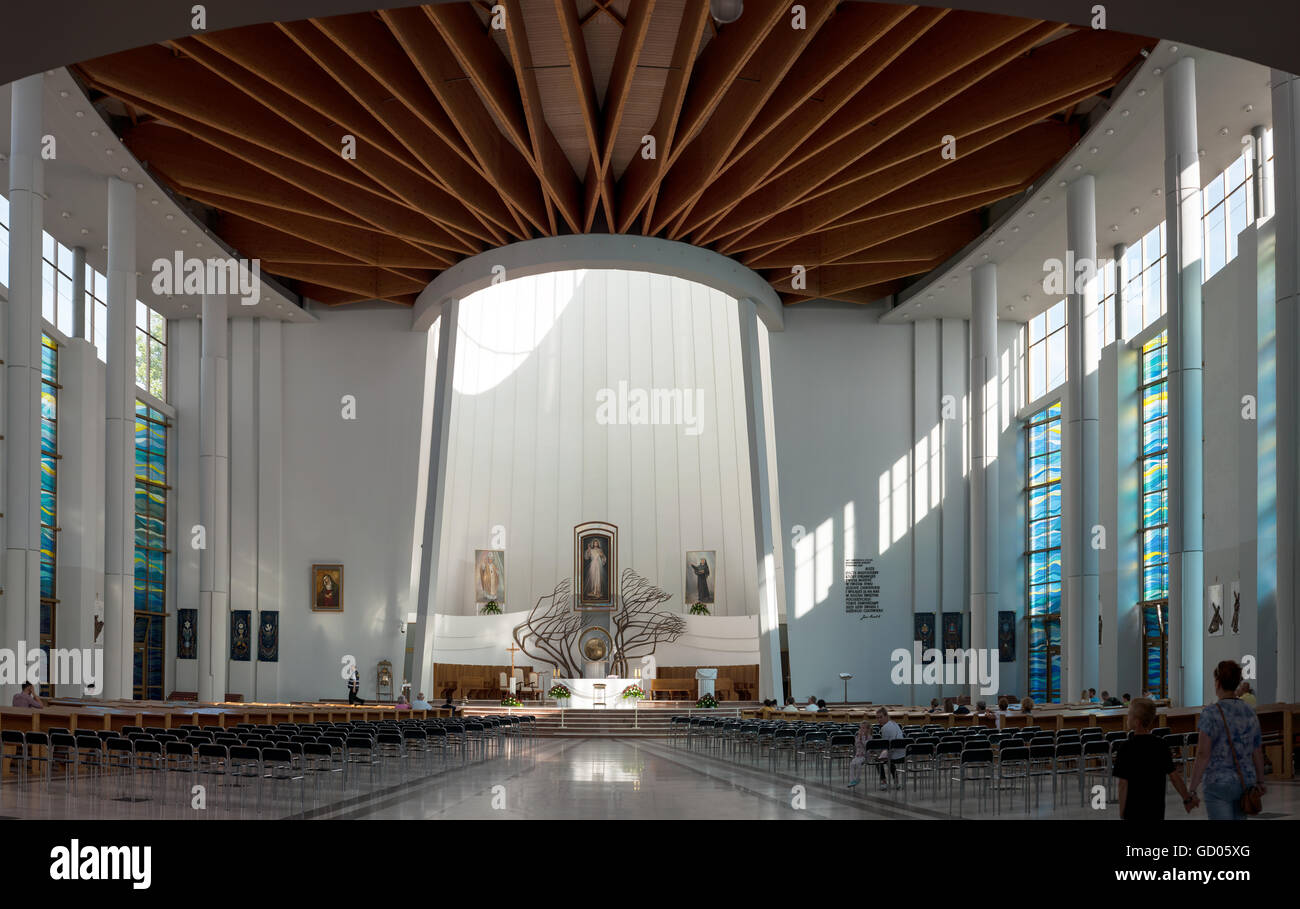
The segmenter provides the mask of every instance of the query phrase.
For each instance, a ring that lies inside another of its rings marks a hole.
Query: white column
[[[286,619],[293,616],[282,609],[282,567],[281,550],[283,399],[282,339],[284,323],[273,319],[260,319],[256,322],[258,331],[257,362],[258,476],[257,499],[258,518],[257,531],[257,599],[255,620],[260,623],[260,613],[267,610],[279,611],[282,642],[286,633],[293,633],[294,627],[286,628]],[[256,664],[256,697],[260,702],[280,699],[279,663],[260,663]]]
[[[780,639],[780,598],[784,596],[784,585],[777,576],[779,517],[776,511],[776,466],[773,446],[769,437],[770,415],[766,409],[768,379],[764,366],[765,331],[759,322],[756,306],[752,299],[738,299],[738,315],[741,345],[741,368],[744,385],[750,483],[750,496],[754,517],[756,564],[750,567],[757,575],[759,626],[760,698],[783,701],[784,686],[782,674]],[[826,667],[833,671],[841,671],[840,667]]]
[[[230,562],[229,539],[229,385],[227,296],[205,293],[202,303],[200,386],[200,525],[204,530],[205,547],[200,550],[199,624],[199,701],[222,701],[227,691]]]
[[[971,648],[982,650],[988,646],[988,617],[998,608],[998,511],[999,491],[997,458],[1000,429],[997,341],[997,303],[996,264],[979,265],[972,273],[972,302],[970,369],[970,594]],[[970,685],[971,701],[985,699],[977,682]]]
[[[1300,517],[1297,513],[1297,502],[1300,498],[1300,77],[1273,70],[1272,106],[1274,125],[1274,211],[1276,238],[1276,318],[1275,327],[1276,385],[1276,585],[1275,628],[1260,628],[1261,641],[1276,634],[1276,693],[1262,690],[1259,696],[1290,703],[1300,699],[1295,663],[1300,644],[1296,612],[1300,589],[1296,561],[1300,553]]]
[[[4,387],[0,399],[4,404],[4,421],[0,426],[4,439],[4,476],[3,529],[5,548],[3,595],[5,647],[17,648],[22,641],[31,649],[39,645],[39,556],[40,425],[41,244],[43,227],[44,169],[41,152],[43,85],[40,74],[13,82],[11,103],[9,300],[3,326]],[[18,688],[5,686],[5,698]]]
[[[1095,338],[1087,335],[1096,328],[1086,325],[1086,317],[1094,305],[1094,283],[1078,286],[1076,272],[1067,276],[1067,383],[1065,391],[1062,466],[1062,535],[1064,671],[1062,675],[1063,700],[1070,700],[1078,690],[1098,685],[1099,559],[1091,542],[1099,520],[1098,385]],[[1075,179],[1067,189],[1067,262],[1096,264],[1095,185],[1091,174]]]
[[[1170,612],[1168,630],[1169,694],[1174,705],[1194,705],[1204,702],[1202,682],[1204,571],[1203,532],[1202,332],[1201,291],[1202,275],[1201,204],[1196,112],[1195,60],[1188,57],[1169,68],[1164,81],[1166,239],[1167,245],[1169,376],[1169,498]]]
[[[426,496],[421,538],[419,583],[417,598],[417,625],[408,629],[408,635],[415,635],[412,688],[416,691],[425,691],[427,696],[441,696],[434,690],[434,666],[432,656],[434,645],[435,594],[438,588],[438,549],[442,534],[446,479],[448,439],[453,399],[453,384],[458,328],[459,300],[452,299],[444,304],[437,323],[438,349],[429,453],[426,469]]]
[[[131,698],[133,691],[134,584],[134,428],[136,352],[135,343],[136,275],[135,190],[133,185],[116,178],[108,179],[108,314],[105,425],[106,457],[105,502],[105,698]]]

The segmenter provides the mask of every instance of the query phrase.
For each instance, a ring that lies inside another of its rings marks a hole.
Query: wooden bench
[[[684,700],[694,696],[695,688],[695,679],[651,679],[650,684],[651,699],[655,699],[659,693],[663,693],[668,699],[675,699],[674,695],[682,695]]]

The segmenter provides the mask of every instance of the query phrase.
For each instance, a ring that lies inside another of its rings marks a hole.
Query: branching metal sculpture
[[[576,678],[583,674],[576,669],[577,663],[574,652],[577,639],[583,627],[583,616],[573,610],[570,579],[563,579],[549,595],[540,597],[525,621],[514,629],[513,636],[516,643],[525,654],[536,661],[553,664],[558,677]]]
[[[623,569],[620,580],[620,610],[612,617],[615,671],[621,678],[629,677],[628,660],[654,653],[659,642],[673,642],[686,630],[684,618],[674,613],[657,611],[657,606],[671,599],[671,595],[651,583],[631,569]]]
[[[660,642],[673,642],[685,631],[686,623],[679,614],[657,610],[672,596],[631,569],[624,569],[620,578],[619,610],[611,616],[613,646],[612,667],[617,675],[626,678],[629,674],[629,660],[652,654]],[[573,609],[570,579],[565,579],[556,585],[552,593],[538,599],[525,621],[513,630],[514,641],[525,654],[537,662],[552,664],[557,677],[579,678],[583,661],[577,650],[577,644],[583,630],[584,616]]]

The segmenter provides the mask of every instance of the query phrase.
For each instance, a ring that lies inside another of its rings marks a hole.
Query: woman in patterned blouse
[[[1204,708],[1199,719],[1197,753],[1190,780],[1190,791],[1194,795],[1203,779],[1205,784],[1203,799],[1210,820],[1240,820],[1246,817],[1241,805],[1242,796],[1249,787],[1257,785],[1263,792],[1264,765],[1260,724],[1253,708],[1235,695],[1242,681],[1242,669],[1235,661],[1226,660],[1219,663],[1214,673],[1217,702]]]

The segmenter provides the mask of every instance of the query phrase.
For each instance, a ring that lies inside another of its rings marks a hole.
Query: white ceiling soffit
[[[65,68],[45,73],[44,132],[54,138],[55,158],[45,161],[45,231],[67,247],[84,246],[88,263],[102,274],[107,271],[107,178],[115,176],[136,185],[137,271],[137,298],[167,318],[197,317],[201,309],[201,297],[180,295],[170,297],[152,292],[153,262],[161,258],[172,262],[179,250],[186,259],[230,256],[229,248],[180,206],[115,136]],[[308,322],[316,319],[296,304],[296,298],[274,281],[262,280],[257,304],[238,307],[238,316]],[[11,88],[0,89],[0,146],[9,160]]]
[[[1064,258],[1066,245],[1065,186],[1081,174],[1095,176],[1098,259],[1109,262],[1116,243],[1133,244],[1165,218],[1164,179],[1163,72],[1186,56],[1195,58],[1201,176],[1203,184],[1226,168],[1242,151],[1242,139],[1254,126],[1271,124],[1270,69],[1261,65],[1173,42],[1161,41],[1096,123],[1069,154],[1021,198],[1000,220],[957,256],[899,295],[898,305],[880,320],[886,324],[933,318],[970,318],[971,307],[970,272],[985,262],[997,263],[998,319],[1025,323],[1061,299],[1043,292],[1044,261]]]

